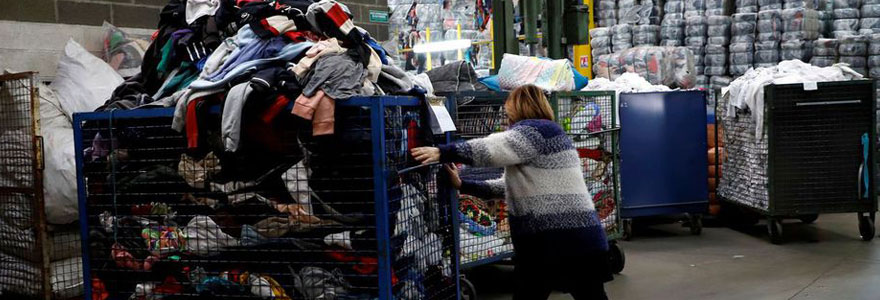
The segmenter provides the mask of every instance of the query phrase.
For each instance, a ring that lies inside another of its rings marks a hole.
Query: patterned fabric
[[[440,147],[442,162],[460,162],[481,167],[505,167],[505,175],[500,179],[480,182],[465,180],[462,186],[462,192],[482,198],[495,198],[504,194],[509,208],[511,228],[515,243],[517,236],[541,234],[550,231],[580,230],[592,239],[590,245],[596,249],[607,250],[607,242],[590,194],[585,184],[580,161],[572,142],[557,124],[548,120],[524,120],[513,125],[509,130],[480,139]]]

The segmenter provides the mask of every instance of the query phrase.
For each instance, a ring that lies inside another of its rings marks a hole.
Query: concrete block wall
[[[105,20],[133,34],[150,36],[157,26],[159,13],[168,0],[0,0],[0,70],[7,69],[22,71],[38,71],[43,79],[50,80],[54,76],[58,60],[68,39],[72,38],[94,54],[100,57],[102,33],[101,26]],[[380,42],[388,39],[388,24],[368,22],[370,10],[388,11],[387,0],[339,0],[349,7],[354,16],[355,24],[367,30]]]

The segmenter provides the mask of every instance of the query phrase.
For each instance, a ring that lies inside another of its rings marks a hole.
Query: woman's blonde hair
[[[554,113],[542,89],[533,85],[523,85],[510,92],[505,104],[505,109],[511,124],[522,120],[531,119],[539,119],[554,120]]]

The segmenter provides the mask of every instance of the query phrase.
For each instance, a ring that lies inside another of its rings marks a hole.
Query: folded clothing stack
[[[625,50],[633,47],[632,42],[633,38],[632,31],[632,25],[628,24],[619,24],[611,27],[612,35],[612,48],[613,52],[617,52]]]
[[[594,13],[596,25],[600,27],[609,27],[613,26],[617,24],[617,8],[616,1],[612,0],[602,0],[594,2]]]
[[[664,15],[661,24],[661,39],[660,46],[683,46],[685,37],[685,26],[684,9],[685,5],[684,1],[676,0],[672,1],[669,1],[664,4]]]
[[[591,51],[592,65],[595,69],[599,56],[602,55],[613,53],[612,48],[612,30],[608,27],[600,27],[598,28],[594,28],[589,30],[590,41]]]
[[[822,67],[830,66],[837,62],[838,50],[839,43],[837,39],[831,39],[821,38],[814,41],[813,51],[813,55],[810,61],[810,64],[815,66]]]
[[[661,27],[657,25],[635,25],[632,29],[633,33],[633,37],[632,44],[635,46],[642,46],[646,45],[651,46],[655,46],[659,44],[660,38],[660,31]]]
[[[684,14],[686,22],[685,29],[685,45],[691,52],[695,56],[694,65],[696,77],[696,87],[701,88],[708,88],[708,77],[704,75],[705,63],[704,65],[705,45],[708,39],[707,28],[708,24],[705,15],[707,0],[685,0],[685,12]]]
[[[880,33],[870,35],[869,42],[867,51],[868,59],[869,77],[874,78],[880,78]],[[880,95],[880,93],[877,94]],[[877,105],[880,106],[880,104]]]
[[[737,13],[732,16],[733,22],[731,28],[731,43],[729,47],[729,61],[730,65],[729,70],[730,75],[736,77],[740,76],[753,67],[754,57],[754,47],[756,39],[757,13]]]
[[[705,53],[704,63],[705,65],[704,74],[711,76],[722,76],[727,75],[728,49],[727,45],[730,45],[730,39],[731,17],[725,16],[716,16],[714,15],[707,18],[707,30],[708,38],[706,47],[704,51]]]
[[[839,55],[839,62],[849,64],[850,68],[866,77],[868,73],[868,66],[866,57],[868,45],[867,46],[868,39],[866,36],[860,35],[847,35],[849,36],[844,36],[839,39],[838,53]]]
[[[757,36],[755,45],[754,60],[754,65],[756,68],[765,67],[771,67],[780,61],[779,51],[779,47],[782,36],[782,32],[783,28],[780,9],[769,9],[760,11],[757,15]]]
[[[840,38],[847,35],[854,35],[858,33],[860,26],[860,0],[833,0],[833,10],[832,15],[833,19],[832,26],[832,32],[831,36],[835,38]]]
[[[815,7],[812,1],[799,1],[786,2],[784,6],[789,7],[790,2],[796,5],[805,5],[805,7],[786,8],[781,12],[783,29],[780,57],[781,60],[788,60],[797,59],[803,61],[809,61],[812,55],[812,41],[818,38],[818,34],[820,23],[818,17],[818,13],[815,9],[807,7]]]

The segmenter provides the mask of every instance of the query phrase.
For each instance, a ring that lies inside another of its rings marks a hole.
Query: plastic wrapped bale
[[[860,9],[858,8],[835,8],[833,11],[833,17],[836,19],[856,19],[860,18]]]
[[[783,22],[783,40],[801,39],[810,40],[815,40],[818,36],[818,31],[820,24],[817,11],[805,8],[791,8],[789,9],[784,9],[781,14]]]
[[[704,75],[699,75],[697,76],[696,77],[696,87],[699,88],[704,89],[708,89],[709,87],[709,77]]]
[[[880,4],[866,4],[861,7],[860,16],[860,17],[865,18],[880,18]]]
[[[637,47],[632,49],[634,54],[633,67],[635,73],[639,74],[643,78],[647,77],[647,55],[648,47]]]
[[[636,24],[639,20],[639,11],[641,8],[637,0],[618,0],[617,3],[617,12],[618,24]]]
[[[670,58],[673,66],[673,73],[675,86],[686,89],[694,87],[696,72],[695,73],[694,58],[692,52],[685,47],[677,47],[673,48],[667,48],[667,54]]]
[[[647,72],[645,79],[654,84],[659,84],[670,85],[674,80],[671,75],[672,73],[671,69],[672,65],[669,61],[669,58],[662,47],[649,47],[646,52],[646,59],[645,57]]]
[[[610,64],[610,54],[605,54],[607,55],[602,55],[598,56],[597,61],[593,66],[593,72],[596,77],[607,78],[611,77],[609,72]]]
[[[728,50],[729,53],[753,53],[755,44],[753,43],[735,43],[729,45]]]
[[[688,47],[702,47],[706,45],[707,43],[707,37],[703,36],[696,36],[692,37],[689,37],[685,38],[684,45]]]
[[[686,0],[684,1],[685,5],[685,11],[705,11],[707,8],[707,0]]]
[[[660,40],[660,26],[656,25],[637,25],[633,27],[633,45],[636,46],[649,45],[647,46],[657,45]]]
[[[833,56],[815,56],[815,55],[810,59],[810,64],[815,66],[822,67],[826,67],[831,66],[836,63],[836,58]]]
[[[731,77],[725,76],[711,76],[710,79],[710,84],[711,88],[720,88],[729,86],[732,81],[733,81]]]
[[[785,0],[784,3],[783,8],[786,9],[802,8],[809,9],[816,9],[817,7],[817,3],[816,1],[806,0]]]
[[[856,32],[860,29],[860,19],[855,18],[853,19],[835,19],[832,23],[832,28],[833,32],[843,31],[847,31]]]
[[[613,52],[619,52],[628,49],[632,47],[632,41],[633,37],[632,32],[632,25],[628,24],[619,24],[611,27],[612,33],[612,48]]]
[[[833,8],[858,8],[862,6],[862,1],[860,0],[829,0],[832,1]]]
[[[873,34],[869,36],[868,53],[868,55],[880,55],[880,34]]]
[[[763,10],[772,9],[781,9],[782,7],[783,1],[781,0],[758,0],[758,5],[761,9],[763,12]],[[778,6],[778,8],[773,8],[771,7],[775,7]],[[767,8],[770,7],[772,8]]]
[[[705,68],[704,69],[704,74],[707,75],[714,76],[727,75],[727,54],[707,54],[704,59]]]
[[[784,61],[784,60],[788,60],[797,59],[803,61],[809,61],[812,55],[812,43],[804,40],[790,40],[783,42],[780,46],[781,49],[780,54],[780,59]]]
[[[868,77],[873,78],[873,79],[880,78],[880,68],[870,68],[868,71]],[[879,89],[876,91],[879,96],[880,94],[880,89]]]
[[[734,76],[739,76],[744,74],[752,65],[754,60],[754,56],[753,52],[731,52],[729,55],[729,64],[730,62],[729,70],[730,74]]]
[[[846,36],[839,39],[838,54],[841,56],[863,56],[867,55],[867,44],[868,38],[864,36],[860,35],[849,35],[851,36]]]
[[[616,25],[616,11],[617,7],[616,5],[616,1],[604,0],[594,2],[594,15],[595,21],[597,26],[602,27],[608,27]]]
[[[729,9],[734,7],[734,3],[730,0],[706,0],[706,16],[726,16],[732,13]]]
[[[661,26],[660,33],[661,40],[665,45],[669,45],[669,41],[674,41],[676,45],[682,45],[685,37],[685,32],[683,24],[678,26],[664,26],[666,25]]]
[[[685,2],[683,1],[667,1],[664,5],[664,13],[667,14],[683,14],[685,11]]]
[[[685,33],[686,37],[704,37],[704,38],[708,36],[707,32],[708,26],[707,22],[707,18],[703,16],[694,16],[686,19]]]
[[[814,56],[822,56],[835,57],[839,55],[838,53],[839,41],[836,39],[830,39],[822,38],[814,41],[813,44],[813,52],[812,52]]]
[[[875,34],[879,29],[880,31],[880,18],[863,18],[860,20],[860,24],[859,28],[862,29],[869,29],[874,30]]]
[[[863,76],[867,76],[868,73],[867,68],[867,58],[859,56],[840,56],[838,60],[840,63],[844,63],[849,65],[853,70],[863,75]]]
[[[772,50],[756,50],[754,54],[754,63],[756,66],[760,64],[769,64],[774,65],[780,61],[780,57],[779,55],[780,51],[777,49]]]

